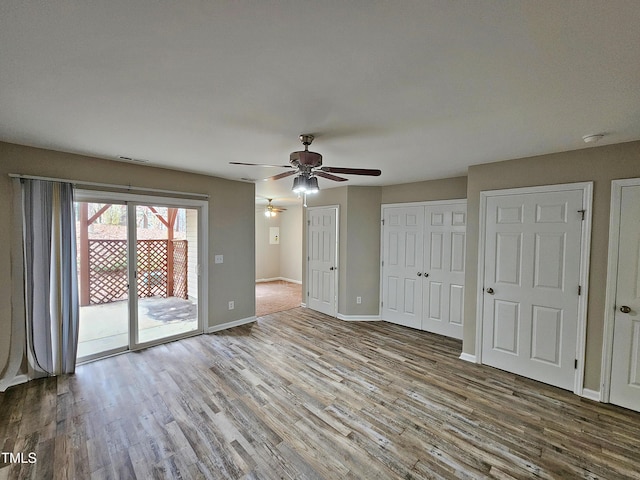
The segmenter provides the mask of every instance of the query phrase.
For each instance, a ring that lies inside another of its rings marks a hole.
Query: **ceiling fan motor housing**
[[[298,151],[290,153],[290,163],[295,164],[304,165],[313,167],[317,167],[322,165],[322,155],[318,153],[305,150],[306,151]]]

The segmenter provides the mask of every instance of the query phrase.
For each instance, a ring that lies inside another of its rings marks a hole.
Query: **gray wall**
[[[20,280],[10,278],[12,256],[15,262],[21,258],[20,243],[12,240],[14,228],[11,180],[7,174],[14,173],[116,184],[128,184],[143,187],[209,194],[209,310],[205,325],[211,326],[255,316],[255,232],[255,217],[254,184],[231,181],[213,177],[101,159],[16,145],[0,142],[0,226],[0,270],[3,274],[0,281],[0,333],[0,373],[5,367],[9,352],[12,313],[11,300],[12,282]],[[224,264],[214,265],[214,254],[224,254]],[[235,300],[235,309],[231,311],[226,308],[229,300]]]
[[[468,197],[467,255],[465,285],[465,318],[463,351],[470,354],[475,354],[476,302],[477,283],[479,207],[480,191],[486,190],[589,181],[594,181],[593,216],[588,302],[587,335],[585,375],[585,389],[600,390],[600,373],[603,336],[605,287],[607,264],[608,236],[611,181],[614,179],[640,177],[640,141],[615,145],[589,148],[580,150],[474,166],[468,169]]]
[[[387,186],[382,187],[382,204],[443,200],[460,199],[466,198],[467,192],[467,177],[457,177],[395,185]]]
[[[341,260],[341,265],[346,271],[346,284],[343,290],[345,296],[343,304],[345,310],[340,312],[346,315],[362,315],[375,316],[379,315],[380,271],[380,244],[381,212],[380,208],[381,192],[381,187],[355,187],[347,187],[347,212],[346,219],[348,223],[341,241],[346,241],[346,256]],[[362,304],[356,304],[356,296],[362,297]]]
[[[301,204],[296,205],[287,205],[287,210],[281,214],[280,223],[281,242],[280,246],[281,250],[280,255],[280,269],[279,276],[285,279],[292,280],[298,282],[302,282],[302,263],[303,213],[303,208]]]

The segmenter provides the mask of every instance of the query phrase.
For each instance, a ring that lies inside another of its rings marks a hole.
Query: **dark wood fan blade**
[[[284,172],[264,179],[264,181],[269,181],[278,180],[289,176],[294,175],[298,172],[296,171],[287,171],[289,172]]]
[[[348,179],[320,171],[315,171],[315,175],[321,177],[335,181],[339,181],[340,182],[344,181],[348,181]]]
[[[281,168],[292,168],[291,165],[283,165],[263,164],[248,163],[240,162],[229,162],[229,164],[239,165],[252,166],[272,167]]]
[[[372,176],[381,176],[381,170],[375,169],[362,169],[354,168],[332,167],[324,166],[320,168],[322,171],[327,172],[343,174],[361,175]]]
[[[279,208],[275,207],[271,210],[278,213],[283,212],[287,210],[286,208]]]

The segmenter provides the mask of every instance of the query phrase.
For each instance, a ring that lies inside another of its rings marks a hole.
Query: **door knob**
[[[331,266],[329,270],[332,271],[336,269],[332,266],[332,268]]]
[[[624,306],[624,305],[620,307],[620,311],[623,313],[627,314],[631,312],[631,308],[628,306]]]
[[[486,289],[486,293],[493,295],[494,294],[494,290],[490,287]]]
[[[421,272],[417,272],[417,276],[422,276],[422,273]]]
[[[429,273],[426,273],[425,271],[424,275],[425,279],[427,277],[429,277]]]

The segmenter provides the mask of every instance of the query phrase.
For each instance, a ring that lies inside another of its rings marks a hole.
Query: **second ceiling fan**
[[[315,137],[310,134],[303,134],[298,137],[304,146],[304,150],[290,153],[290,165],[276,165],[260,164],[237,162],[230,162],[230,164],[238,165],[261,166],[284,168],[290,168],[292,170],[266,178],[265,180],[277,180],[294,175],[298,175],[294,178],[293,189],[294,193],[308,194],[315,193],[319,191],[317,177],[320,177],[339,182],[347,181],[349,179],[333,174],[375,176],[381,175],[381,170],[375,169],[368,169],[322,166],[322,155],[308,150],[308,149]]]

